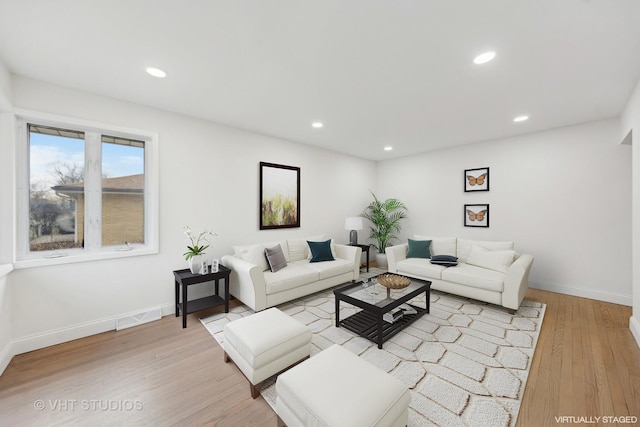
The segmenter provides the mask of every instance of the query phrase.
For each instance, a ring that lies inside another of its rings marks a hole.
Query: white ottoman
[[[251,388],[251,395],[254,399],[258,397],[260,393],[262,382],[304,359],[309,357],[310,353],[311,332],[305,325],[275,308],[270,309],[230,322],[224,326],[224,359],[227,363],[230,358],[242,372],[249,381]]]
[[[408,409],[411,398],[408,388],[394,377],[336,344],[294,367],[279,376],[276,385],[277,395],[276,410],[279,426],[285,425],[289,427],[322,426],[335,427],[407,426]]]

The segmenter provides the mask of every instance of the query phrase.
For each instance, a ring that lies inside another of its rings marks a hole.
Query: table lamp
[[[350,234],[349,245],[358,245],[357,238],[357,230],[363,230],[363,221],[362,217],[348,217],[345,221],[345,229],[350,230]]]

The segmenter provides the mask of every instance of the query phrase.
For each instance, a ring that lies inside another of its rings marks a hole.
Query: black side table
[[[219,265],[218,272],[203,274],[192,274],[189,269],[177,270],[173,272],[175,279],[175,304],[176,308],[175,315],[177,318],[182,312],[182,322],[183,328],[187,328],[187,314],[225,304],[224,305],[225,313],[229,313],[229,301],[230,297],[229,290],[229,279],[231,270],[225,266]],[[188,286],[196,284],[211,281],[215,280],[215,294],[194,300],[188,301]],[[224,298],[220,296],[219,287],[219,280],[224,278]],[[182,286],[182,303],[180,303],[180,286]]]
[[[366,253],[366,271],[369,272],[369,261],[370,245],[356,244],[348,244],[351,246],[360,247],[364,253],[365,251]]]

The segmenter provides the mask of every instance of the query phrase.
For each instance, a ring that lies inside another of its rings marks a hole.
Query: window
[[[57,122],[37,117],[22,117],[19,121],[19,131],[24,143],[20,145],[24,163],[23,184],[19,192],[22,199],[18,214],[19,227],[17,253],[18,269],[20,261],[47,260],[44,264],[144,254],[157,252],[157,201],[151,190],[157,183],[155,168],[152,161],[156,137],[150,133],[84,125],[71,120]]]

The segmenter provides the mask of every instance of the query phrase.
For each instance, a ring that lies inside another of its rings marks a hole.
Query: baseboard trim
[[[609,292],[573,286],[558,284],[541,283],[533,282],[529,282],[529,287],[542,290],[560,293],[580,297],[618,304],[628,306],[632,306],[632,294],[622,294],[613,292]]]
[[[9,364],[11,360],[14,355],[13,350],[13,340],[10,340],[5,346],[0,353],[0,375],[4,374],[4,371]]]
[[[7,350],[12,356],[74,340],[105,332],[116,330],[116,320],[133,313],[123,313],[111,317],[105,318],[70,326],[47,331],[27,336],[12,340],[11,348]],[[175,308],[173,304],[168,304],[161,307],[162,315],[175,313]]]
[[[631,316],[630,319],[629,323],[629,327],[638,347],[640,348],[640,319],[636,316]]]

